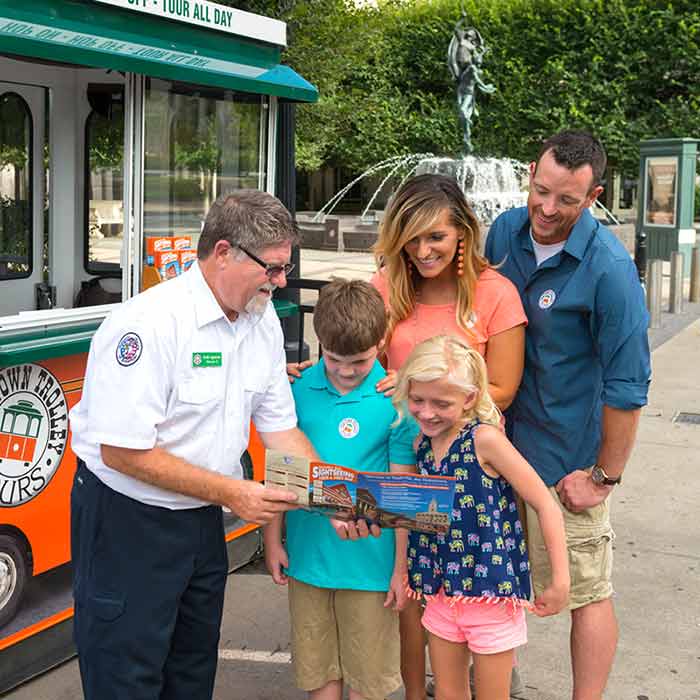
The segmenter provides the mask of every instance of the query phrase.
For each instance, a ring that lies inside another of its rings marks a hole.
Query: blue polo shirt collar
[[[583,259],[587,249],[595,233],[598,224],[588,209],[585,209],[574,226],[567,240],[563,250],[580,261]]]
[[[347,394],[343,395],[339,392],[328,379],[326,372],[325,364],[323,358],[318,363],[307,370],[311,375],[309,379],[309,387],[314,390],[324,390],[337,397],[337,403],[341,404],[350,403],[359,403],[363,398],[376,395],[376,383],[385,376],[385,372],[379,362],[375,361],[373,368],[363,382],[357,387]]]
[[[597,226],[597,222],[587,209],[585,209],[574,226],[568,238],[562,251],[581,261],[595,233]],[[521,248],[528,251],[534,256],[534,250],[531,238],[531,225],[528,218],[519,233]],[[561,259],[561,252],[542,263],[541,267],[555,267]]]
[[[527,218],[518,233],[520,240],[520,244],[522,249],[530,252],[534,256],[534,250],[530,236],[531,228],[530,222],[529,218]]]

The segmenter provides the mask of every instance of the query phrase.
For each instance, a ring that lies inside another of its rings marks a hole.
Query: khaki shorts
[[[613,557],[612,546],[614,535],[610,522],[610,497],[597,506],[580,513],[574,513],[564,508],[554,487],[550,487],[550,492],[562,511],[566,533],[571,581],[571,590],[568,608],[572,610],[609,598],[613,595],[612,576]],[[527,518],[528,552],[530,557],[532,585],[535,595],[540,595],[551,581],[551,570],[548,556],[536,512],[526,504]]]
[[[386,592],[327,589],[315,587],[289,578],[289,599],[291,623],[292,653],[296,683],[301,690],[310,691],[323,687],[330,681],[340,680],[368,700],[382,700],[401,686],[398,614],[383,606]]]

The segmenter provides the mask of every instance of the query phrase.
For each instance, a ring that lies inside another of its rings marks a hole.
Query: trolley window
[[[190,86],[153,79],[148,79],[145,96],[144,228],[144,288],[180,273],[192,263],[205,216],[212,202],[223,192],[244,188],[264,189],[266,178],[267,150],[268,99],[264,96]]]
[[[29,107],[23,98],[11,91],[0,95],[0,280],[29,277],[32,272],[32,237],[33,233],[32,214],[32,119]]]
[[[88,273],[93,274],[119,270],[124,228],[123,187],[124,119],[123,86],[114,84],[98,85],[91,84],[88,89],[88,98],[92,109],[86,121],[85,138],[85,184],[86,188],[85,207],[85,250],[84,267]]]

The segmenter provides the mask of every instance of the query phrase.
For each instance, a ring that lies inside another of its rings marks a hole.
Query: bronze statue
[[[457,84],[457,104],[460,122],[463,132],[464,151],[467,156],[474,150],[471,141],[471,125],[473,117],[478,115],[475,99],[475,91],[477,87],[483,92],[489,94],[495,92],[496,88],[493,84],[485,84],[482,78],[481,65],[487,48],[479,32],[472,27],[466,26],[467,19],[464,13],[455,26],[448,50],[447,62],[449,70]]]

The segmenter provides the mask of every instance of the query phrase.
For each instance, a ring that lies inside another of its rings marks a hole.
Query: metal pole
[[[700,302],[700,247],[695,246],[692,250],[691,259],[690,282],[690,286],[689,301],[692,303]]]
[[[647,304],[650,316],[649,323],[649,328],[659,328],[661,324],[662,283],[662,268],[663,262],[660,260],[652,260],[649,266],[649,277],[647,283]]]
[[[296,181],[295,158],[295,103],[280,102],[278,108],[278,129],[276,153],[276,195],[295,218],[296,212]],[[309,358],[309,348],[300,336],[300,325],[297,319],[286,318],[282,320],[285,342],[285,349],[288,362],[301,361]],[[300,290],[295,287],[275,290],[275,298],[294,302],[300,305]],[[291,261],[296,267],[292,277],[300,277],[300,249],[296,245],[292,251]]]
[[[644,285],[647,283],[649,270],[648,265],[648,257],[647,253],[648,249],[647,240],[647,235],[640,223],[638,231],[636,231],[635,242],[634,261],[637,268],[641,284]]]
[[[683,281],[684,255],[679,252],[672,252],[670,260],[671,266],[669,304],[669,312],[673,314],[677,314],[682,312],[683,298]]]

